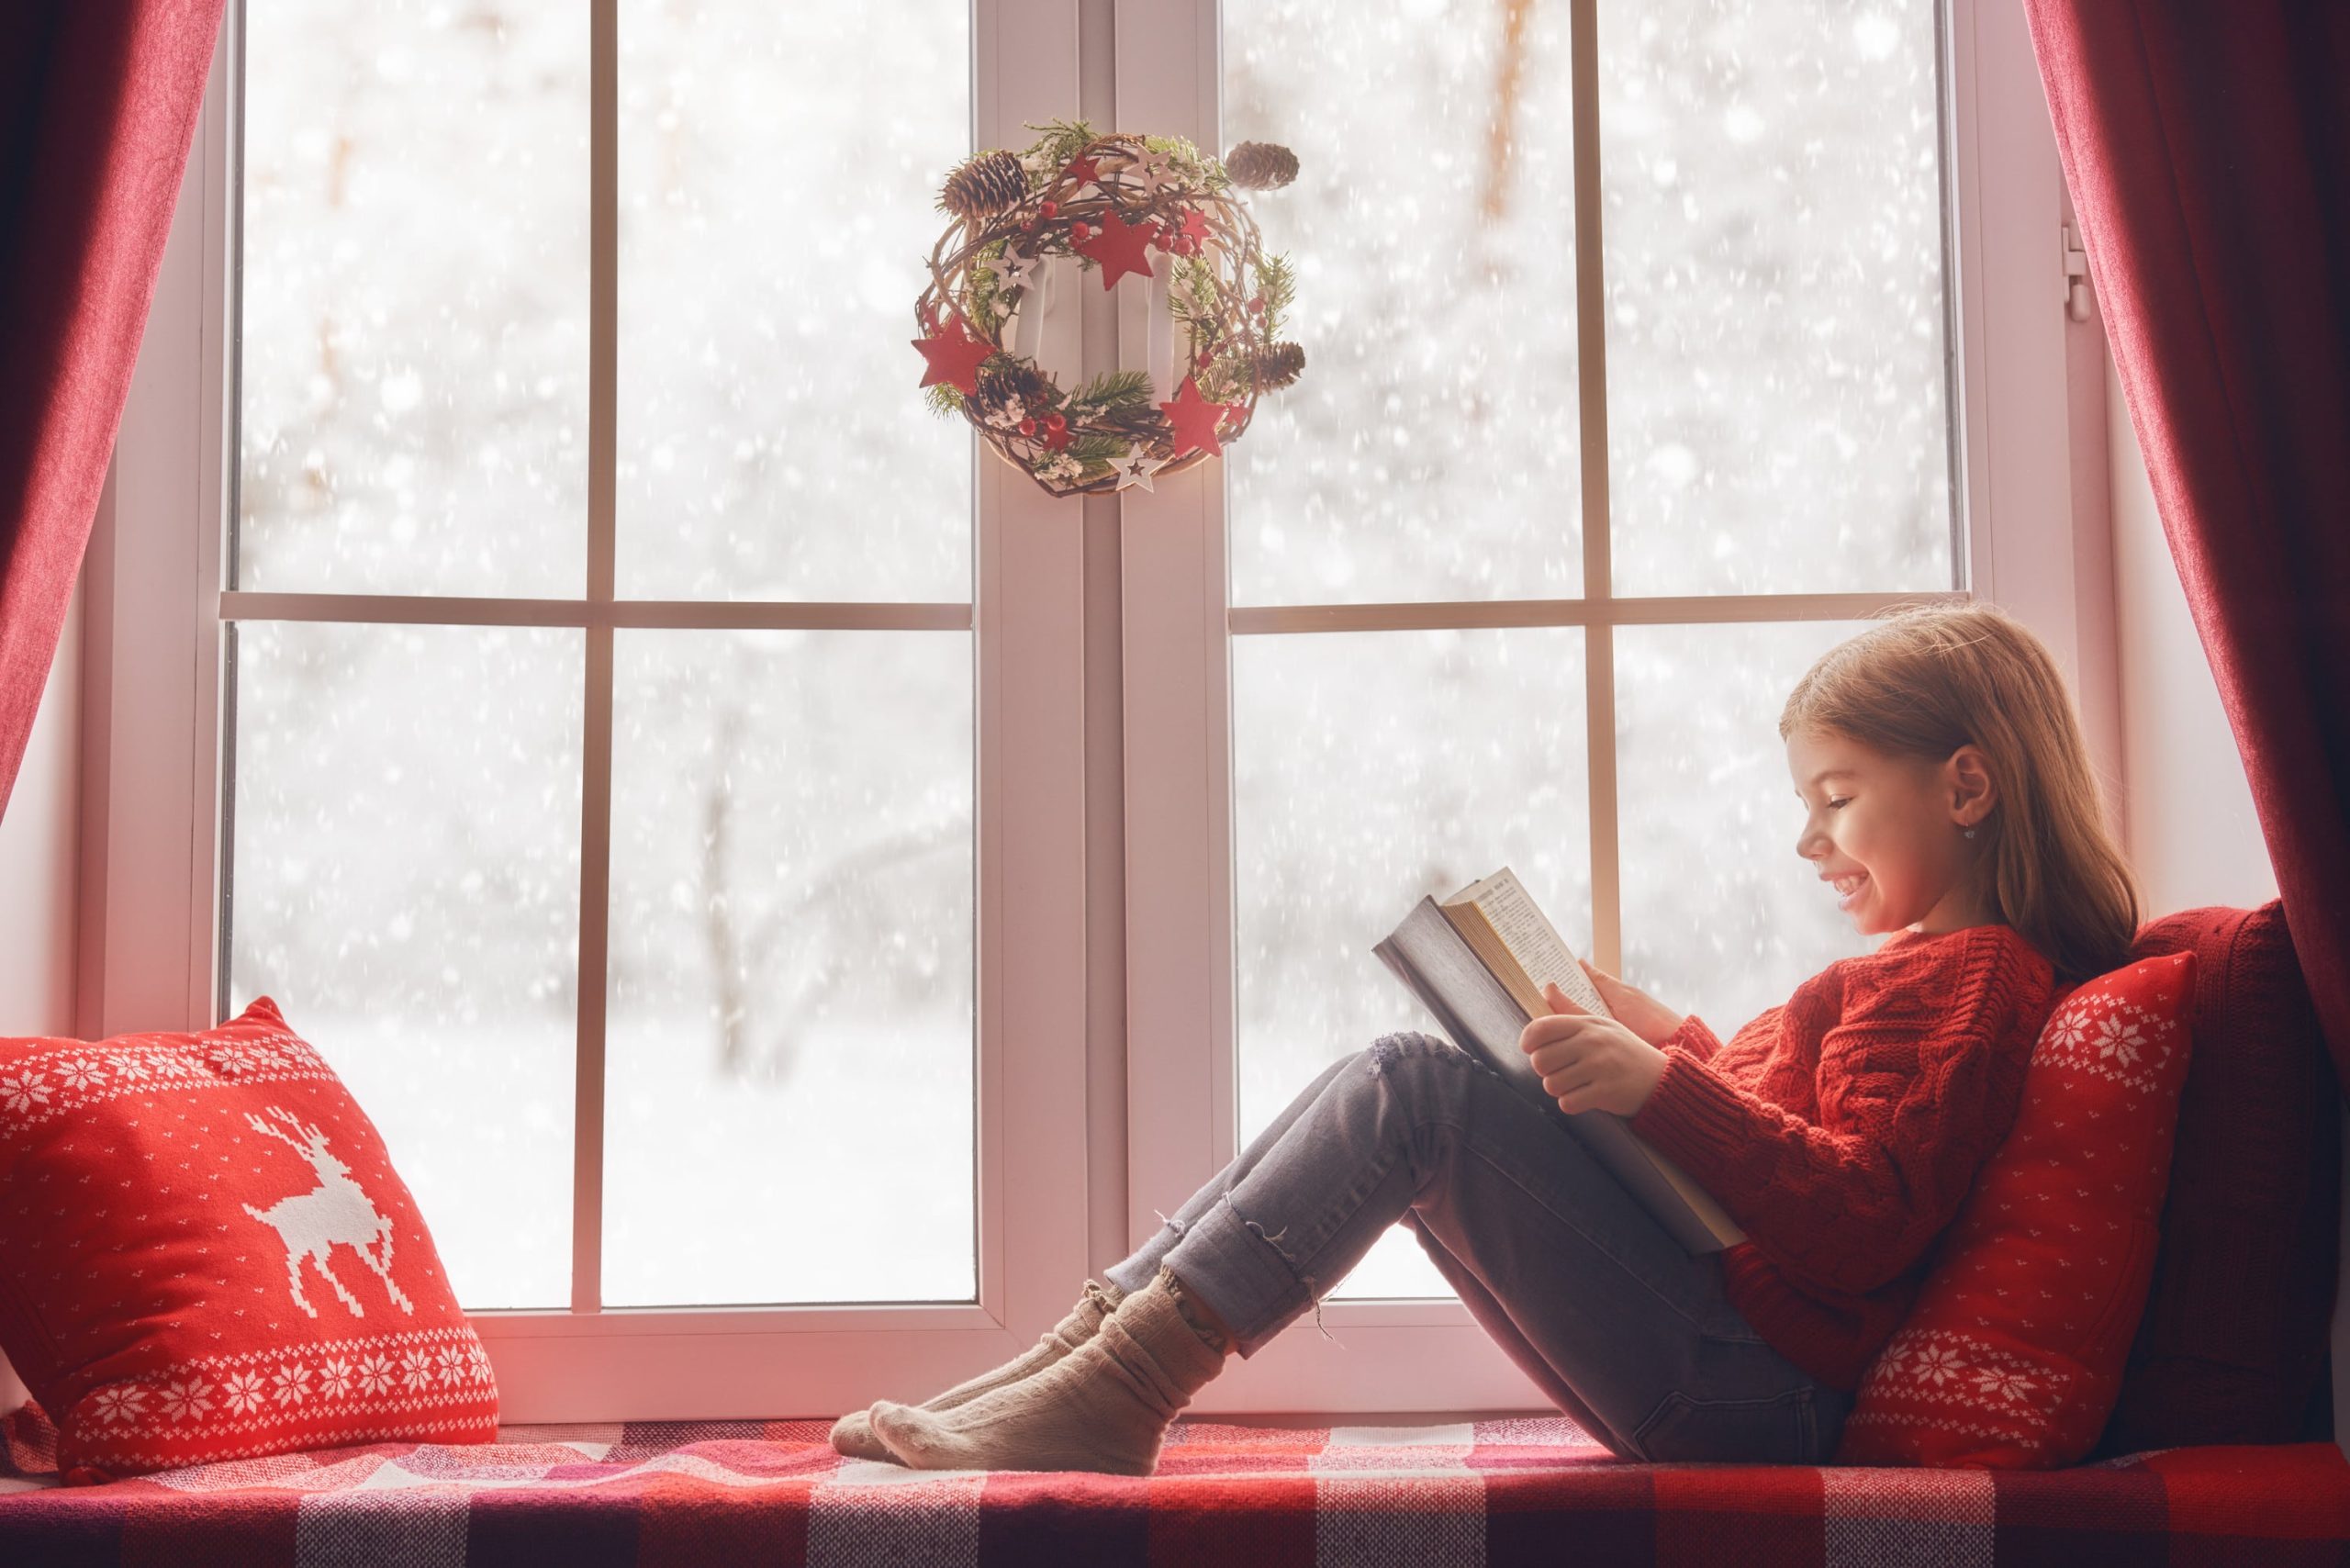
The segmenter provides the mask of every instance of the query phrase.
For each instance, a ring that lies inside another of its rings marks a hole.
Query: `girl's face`
[[[1981,822],[1995,803],[1982,753],[1970,743],[1939,765],[1887,756],[1841,735],[1798,729],[1786,742],[1789,764],[1806,818],[1796,853],[1815,864],[1860,932],[1875,935],[1912,928],[1931,935],[1995,921],[1975,891],[1983,839],[1966,840],[1962,831]]]

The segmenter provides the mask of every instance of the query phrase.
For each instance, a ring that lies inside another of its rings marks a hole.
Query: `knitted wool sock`
[[[1126,1294],[1115,1284],[1089,1279],[1078,1304],[1058,1325],[1041,1335],[1036,1344],[1007,1363],[944,1391],[915,1408],[932,1411],[950,1410],[993,1390],[1023,1379],[1065,1357],[1089,1338]],[[867,1410],[861,1409],[845,1414],[831,1428],[832,1444],[843,1455],[895,1462],[897,1458],[874,1436]]]
[[[1154,1470],[1168,1426],[1194,1394],[1221,1370],[1231,1341],[1208,1322],[1164,1264],[1151,1282],[1123,1300],[1092,1337],[1070,1353],[1021,1382],[1005,1385],[943,1413],[877,1400],[869,1411],[873,1431],[899,1460],[915,1469],[1080,1470],[1147,1476]]]

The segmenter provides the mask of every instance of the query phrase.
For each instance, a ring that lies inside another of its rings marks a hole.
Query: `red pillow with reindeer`
[[[2194,955],[2180,953],[2138,960],[2075,989],[2050,1014],[2029,1061],[2021,1107],[2009,1134],[1986,1163],[1942,1240],[1907,1318],[1863,1375],[1832,1462],[2040,1470],[2075,1464],[2093,1448],[2117,1400],[2125,1362],[2151,1284],[2190,1043],[2187,1021],[2194,978]]]
[[[129,1034],[94,1043],[54,1037],[0,1037],[0,1346],[57,1429],[60,1470],[71,1484],[173,1467],[375,1440],[492,1441],[498,1395],[488,1358],[455,1300],[427,1229],[375,1129],[319,1053],[288,1028],[273,999],[259,997],[240,1016],[204,1032]]]

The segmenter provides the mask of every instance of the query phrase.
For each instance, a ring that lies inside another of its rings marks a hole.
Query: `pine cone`
[[[1044,376],[1031,365],[1016,360],[1001,366],[992,364],[978,372],[976,400],[982,412],[1005,408],[1016,397],[1029,412],[1035,412],[1044,404],[1048,389]]]
[[[970,223],[981,223],[1023,200],[1026,195],[1025,178],[1017,157],[999,149],[977,155],[958,167],[945,182],[943,202],[948,210]]]
[[[1250,140],[1236,145],[1224,161],[1225,172],[1233,183],[1246,189],[1272,189],[1286,185],[1295,178],[1299,166],[1295,154],[1282,145]]]
[[[1260,389],[1270,390],[1287,386],[1296,380],[1304,367],[1304,350],[1296,342],[1276,342],[1254,355],[1253,366]]]

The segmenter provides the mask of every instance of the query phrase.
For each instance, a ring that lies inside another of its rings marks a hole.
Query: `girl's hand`
[[[1571,1000],[1553,982],[1545,985],[1545,996],[1555,1012],[1529,1021],[1520,1035],[1519,1047],[1528,1054],[1547,1091],[1568,1114],[1600,1108],[1630,1117],[1645,1104],[1666,1064],[1666,1056],[1619,1021],[1587,1013]]]
[[[1580,963],[1613,1014],[1637,1036],[1651,1046],[1661,1047],[1679,1028],[1684,1018],[1639,989],[1578,958]]]

